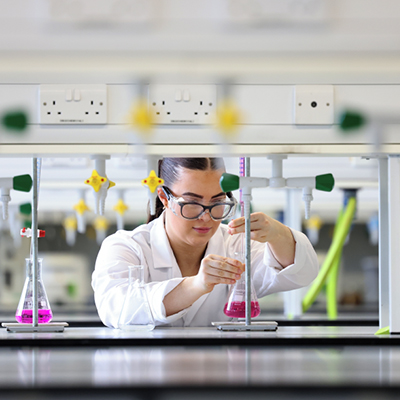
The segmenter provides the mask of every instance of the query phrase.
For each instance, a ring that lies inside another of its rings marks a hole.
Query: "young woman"
[[[131,231],[119,231],[105,239],[98,255],[92,279],[96,305],[101,319],[107,326],[117,327],[120,312],[127,293],[129,265],[144,265],[145,288],[156,325],[181,326],[210,326],[212,321],[225,321],[230,319],[223,312],[230,286],[239,279],[245,268],[244,264],[234,258],[234,254],[240,250],[241,242],[239,233],[244,232],[244,218],[233,219],[227,226],[220,222],[233,214],[236,202],[232,195],[223,193],[218,182],[225,169],[222,159],[204,158],[165,158],[159,164],[159,176],[164,179],[164,186],[158,188],[158,202],[156,219]],[[259,298],[275,292],[295,289],[309,284],[318,274],[318,262],[314,249],[305,235],[291,229],[262,213],[258,212],[251,215],[252,263],[252,280]]]

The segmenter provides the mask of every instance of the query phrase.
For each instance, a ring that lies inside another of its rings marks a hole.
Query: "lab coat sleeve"
[[[265,246],[263,250],[256,250],[254,256],[254,263],[253,280],[258,296],[261,297],[281,291],[286,291],[295,289],[309,285],[315,279],[318,274],[319,266],[316,253],[307,237],[301,232],[291,229],[295,242],[295,255],[293,264],[283,268],[275,258],[268,245]]]
[[[140,247],[132,238],[113,235],[105,239],[98,254],[94,271],[92,277],[92,286],[94,290],[96,306],[101,320],[107,326],[115,328],[118,327],[120,315],[125,301],[129,301],[128,295],[134,298],[135,294],[134,290],[128,291],[129,281],[129,265],[144,265],[145,282],[148,275],[148,267]],[[180,318],[186,313],[188,309],[183,310],[176,314],[166,317],[166,312],[163,303],[164,296],[179,285],[184,278],[175,278],[166,281],[145,283],[144,287],[152,314],[156,325],[168,324]],[[144,315],[137,315],[137,321],[130,320],[130,324],[141,323],[138,321],[143,321]],[[128,323],[126,320],[119,323]]]

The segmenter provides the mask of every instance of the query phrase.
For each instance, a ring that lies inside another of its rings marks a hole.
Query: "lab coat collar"
[[[153,269],[169,268],[173,268],[173,277],[180,277],[182,276],[171,247],[164,226],[164,212],[161,216],[154,221],[154,225],[150,231],[150,238],[151,248],[153,259]]]

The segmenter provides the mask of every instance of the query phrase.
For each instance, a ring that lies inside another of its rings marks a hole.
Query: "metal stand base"
[[[32,326],[31,324],[9,323],[2,323],[2,326],[6,328],[8,332],[20,333],[25,332],[29,333],[38,332],[63,332],[65,327],[70,325],[65,322],[55,322],[53,323],[47,323],[41,324],[37,326]]]
[[[278,323],[274,321],[258,321],[256,322],[252,322],[249,326],[244,322],[212,322],[212,325],[217,327],[218,330],[225,331],[276,331],[278,327]]]

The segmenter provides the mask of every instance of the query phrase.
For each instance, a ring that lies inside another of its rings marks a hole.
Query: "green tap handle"
[[[325,174],[316,176],[316,181],[315,188],[318,190],[330,192],[333,188],[335,183],[333,175],[329,173],[330,174]]]
[[[28,119],[26,113],[22,111],[16,111],[14,112],[10,112],[6,114],[2,117],[2,123],[7,129],[17,131],[21,131],[25,130],[28,125]]]
[[[33,183],[31,176],[28,174],[25,175],[13,176],[13,189],[16,190],[25,192],[29,192],[31,190]]]
[[[357,129],[366,124],[366,120],[364,116],[358,112],[346,111],[341,114],[339,124],[340,126],[343,131],[347,131]]]
[[[30,215],[32,212],[32,208],[31,203],[24,203],[19,206],[20,213],[26,215]]]
[[[229,192],[240,188],[240,177],[236,175],[227,173],[223,173],[220,179],[220,185],[221,189],[225,192]]]

